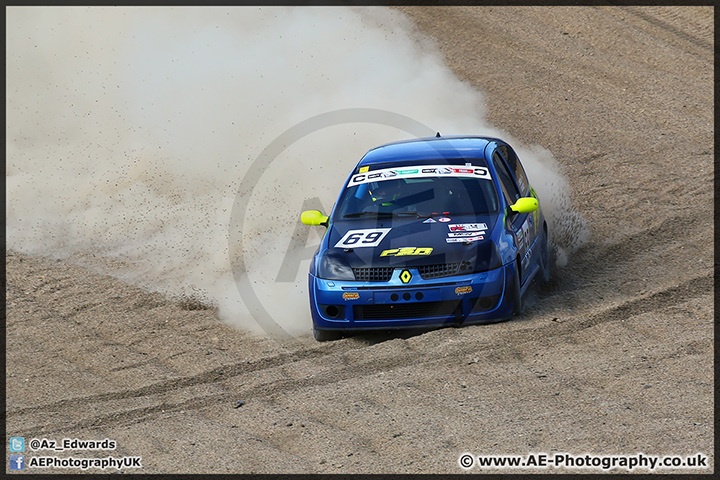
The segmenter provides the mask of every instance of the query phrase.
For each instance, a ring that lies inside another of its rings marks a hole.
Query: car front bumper
[[[349,331],[405,328],[430,328],[453,325],[496,322],[512,317],[512,296],[509,292],[516,264],[512,263],[491,271],[424,280],[416,269],[408,268],[411,279],[405,283],[401,277],[403,269],[397,268],[388,282],[367,282],[328,280],[309,275],[310,304],[314,328],[320,330],[334,330]]]

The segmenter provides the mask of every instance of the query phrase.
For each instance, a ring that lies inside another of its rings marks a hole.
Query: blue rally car
[[[407,328],[428,328],[505,320],[523,311],[523,294],[538,272],[544,281],[549,280],[548,228],[534,191],[517,156],[511,147],[500,139],[476,136],[437,137],[388,143],[368,151],[350,174],[329,217],[316,210],[302,212],[301,221],[306,224],[326,226],[326,232],[311,262],[309,276],[309,292],[314,335],[318,341],[337,339],[350,332]]]

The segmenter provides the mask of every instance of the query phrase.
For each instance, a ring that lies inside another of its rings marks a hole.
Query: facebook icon
[[[24,470],[25,464],[25,456],[23,455],[10,455],[10,469],[13,470]]]

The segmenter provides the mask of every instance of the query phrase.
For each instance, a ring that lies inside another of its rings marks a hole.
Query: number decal
[[[365,240],[363,240],[363,243],[373,243],[379,240],[383,236],[383,232],[378,231],[374,231],[369,233],[365,236]]]
[[[346,239],[345,240],[344,245],[348,246],[349,245],[354,245],[359,241],[363,234],[359,233],[354,233],[349,235],[348,235]]]
[[[372,247],[377,247],[384,237],[392,228],[375,228],[373,229],[366,229],[350,230],[335,244],[335,248],[349,248]]]

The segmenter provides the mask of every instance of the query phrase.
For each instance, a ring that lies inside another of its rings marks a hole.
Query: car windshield
[[[392,178],[375,181],[368,181],[353,185],[351,181],[340,200],[334,219],[366,218],[399,216],[428,217],[434,215],[485,215],[498,213],[498,200],[494,185],[489,176],[485,178],[450,176],[424,176],[420,178]]]

